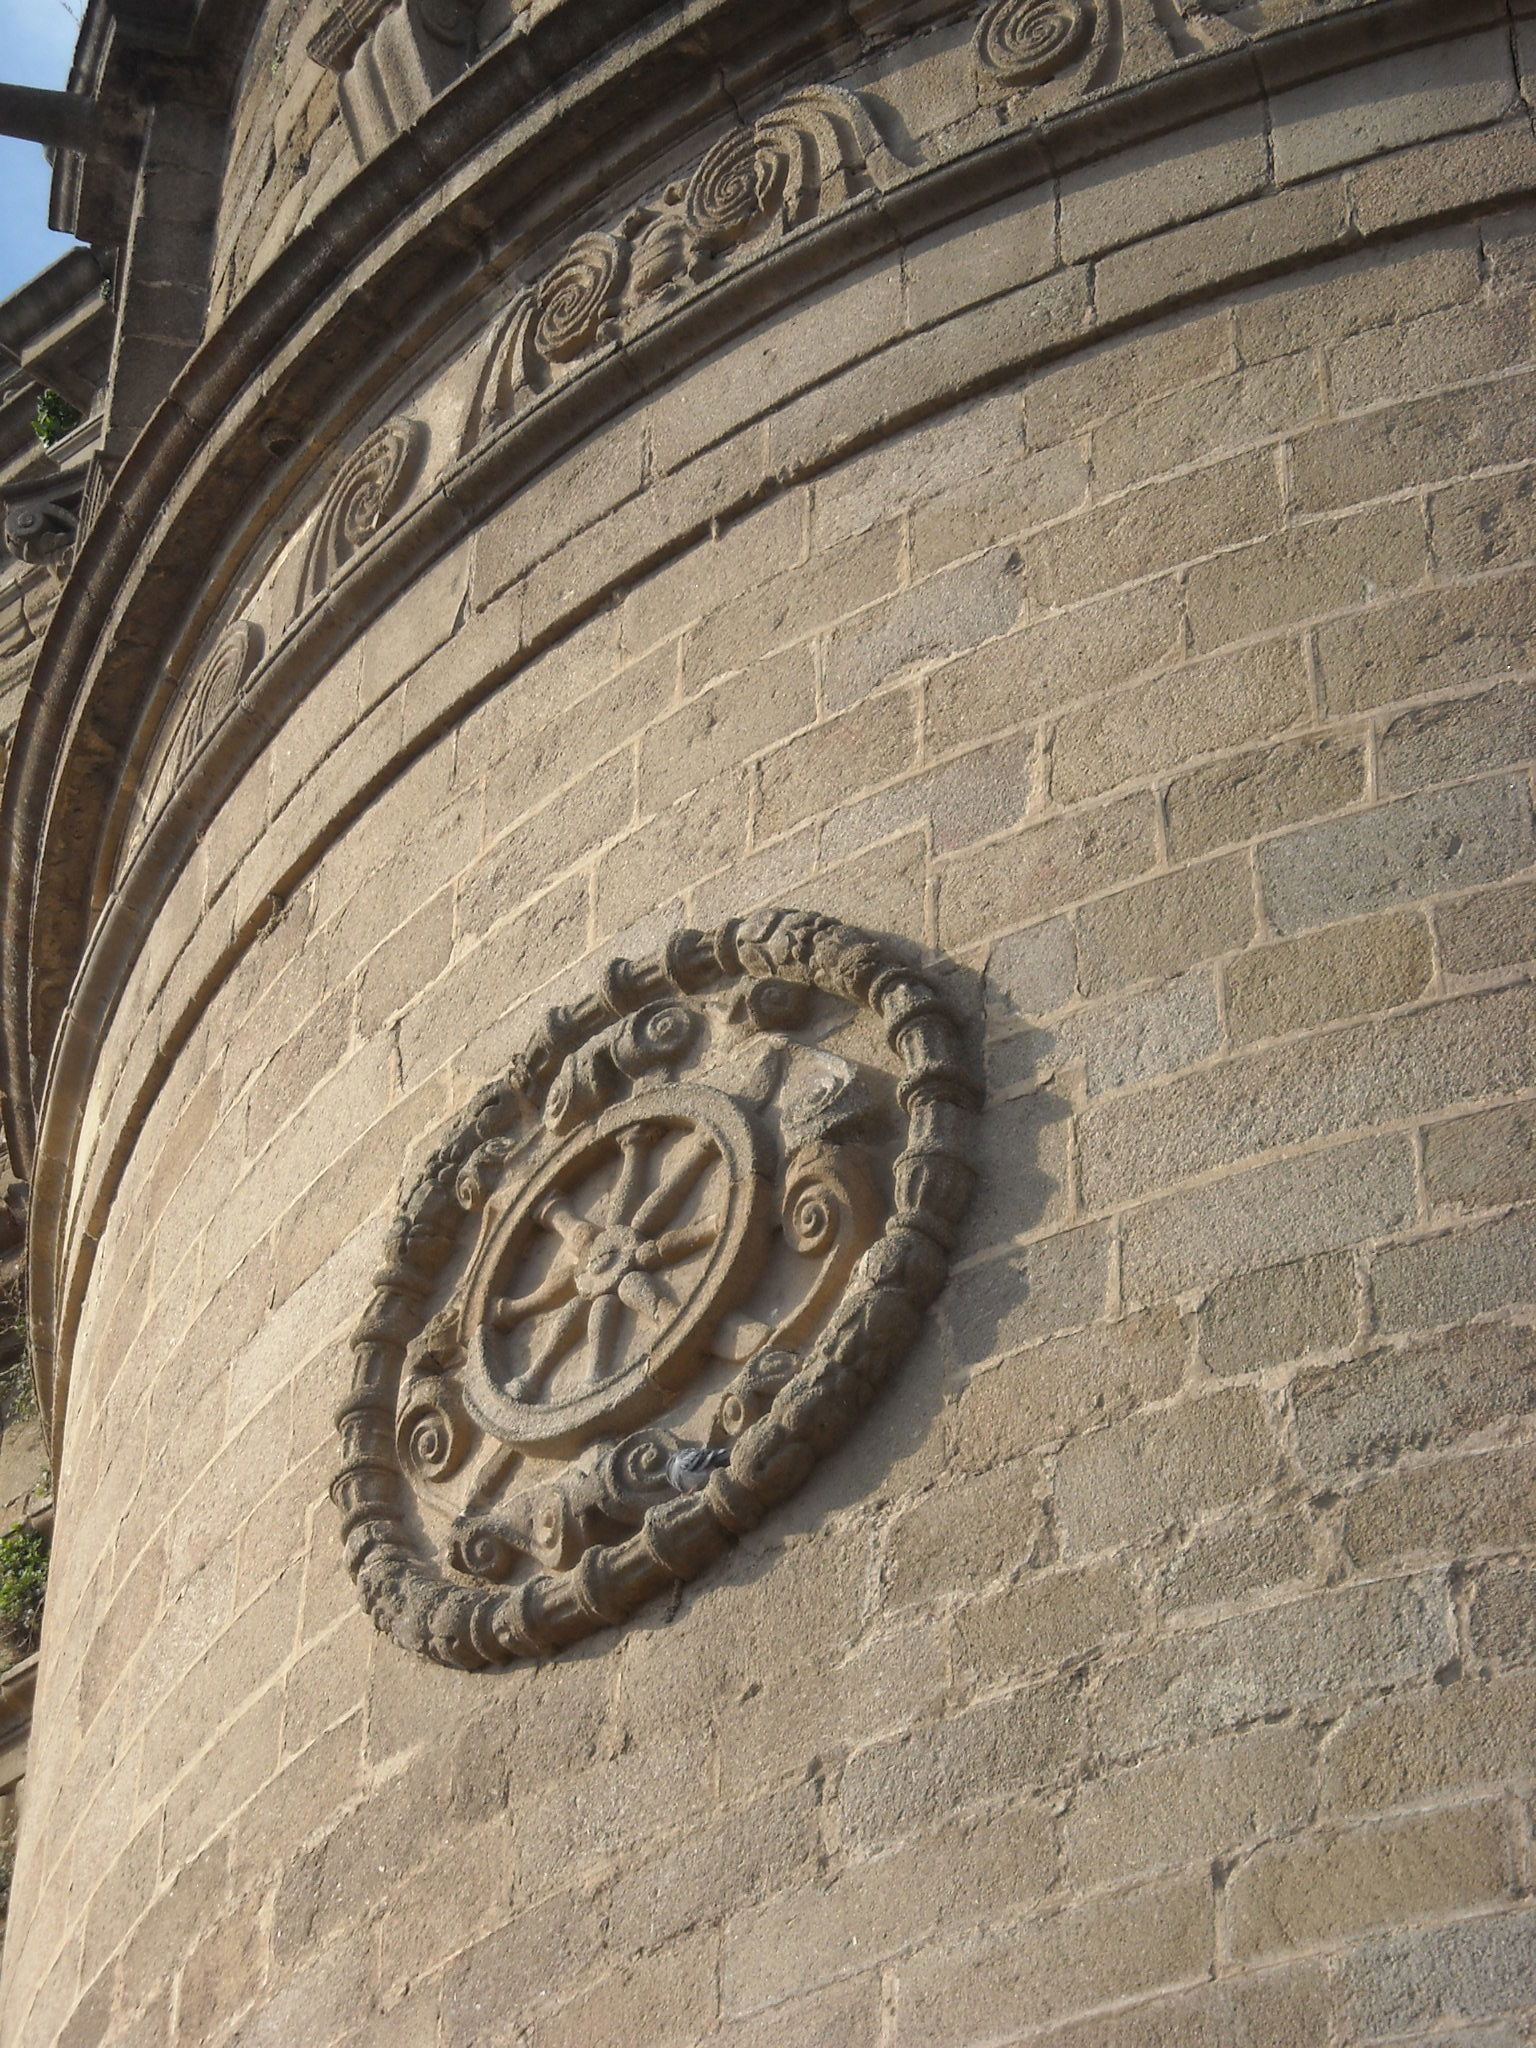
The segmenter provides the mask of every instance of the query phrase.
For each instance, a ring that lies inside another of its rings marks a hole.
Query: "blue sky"
[[[51,172],[40,146],[0,137],[0,298],[7,296],[76,245],[70,238],[49,233],[46,226]],[[79,0],[0,0],[0,79],[10,83],[59,88],[65,85],[76,35]]]

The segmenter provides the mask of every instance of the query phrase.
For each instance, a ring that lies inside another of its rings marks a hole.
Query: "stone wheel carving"
[[[978,1092],[959,1031],[932,983],[879,940],[816,914],[776,911],[707,932],[680,931],[655,959],[611,962],[591,999],[550,1015],[506,1080],[479,1095],[433,1153],[397,1215],[372,1301],[354,1336],[354,1388],[337,1413],[344,1459],[333,1485],[348,1563],[373,1621],[403,1646],[464,1670],[543,1655],[630,1614],[669,1584],[692,1577],[792,1491],[855,1423],[943,1283],[949,1246],[969,1194],[969,1123]]]
[[[669,1089],[664,1105],[615,1105],[591,1129],[576,1133],[526,1188],[490,1247],[491,1257],[467,1304],[472,1327],[463,1387],[472,1414],[505,1440],[525,1446],[559,1445],[598,1421],[617,1425],[646,1418],[686,1381],[697,1345],[741,1294],[766,1231],[769,1198],[746,1117],[714,1089]]]

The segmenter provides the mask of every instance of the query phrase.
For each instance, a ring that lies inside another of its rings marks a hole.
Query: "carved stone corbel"
[[[342,112],[358,162],[363,164],[415,121],[436,96],[464,70],[475,52],[475,31],[479,8],[465,0],[344,0],[332,9],[308,47],[313,59],[337,74]]]
[[[4,502],[3,538],[6,552],[18,560],[36,566],[44,566],[59,574],[66,572],[77,541],[84,474],[54,476],[7,496]]]

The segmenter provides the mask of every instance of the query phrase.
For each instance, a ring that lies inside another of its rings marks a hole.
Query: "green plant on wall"
[[[35,1420],[39,1415],[29,1353],[23,1351],[0,1369],[0,1432],[14,1423]]]
[[[22,1290],[18,1281],[13,1280],[0,1287],[0,1434],[12,1424],[36,1419],[38,1412],[27,1342]]]
[[[34,434],[46,446],[51,446],[70,432],[83,416],[79,409],[73,406],[56,391],[47,388],[40,395],[32,422]]]
[[[18,1524],[0,1538],[0,1636],[12,1654],[12,1661],[28,1654],[36,1647],[40,1634],[48,1570],[48,1546],[43,1534],[25,1524]]]
[[[25,1353],[14,1365],[0,1373],[0,1427],[8,1427],[12,1424],[36,1422],[40,1415],[33,1377],[30,1355]]]

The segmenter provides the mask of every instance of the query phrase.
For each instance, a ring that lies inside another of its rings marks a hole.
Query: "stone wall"
[[[580,2044],[1289,2044],[1524,2039],[1536,1998],[1531,1885],[1533,997],[1531,607],[1536,153],[1503,25],[1199,122],[873,255],[594,432],[357,628],[242,774],[166,900],[98,1049],[64,1234],[78,1312],[40,1713],[0,2029],[6,2043]],[[948,1288],[899,1373],[846,1445],[701,1580],[549,1662],[481,1675],[428,1664],[368,1626],[336,1539],[334,1411],[397,1193],[457,1113],[608,963],[769,902],[822,910],[915,946],[986,1035],[978,1188]],[[485,361],[473,348],[391,395],[428,429],[419,491],[437,487]],[[309,588],[313,510],[248,575],[238,614],[276,642]],[[962,119],[922,92],[920,38],[895,100]]]
[[[312,48],[327,26],[350,12],[332,0],[274,0],[256,11],[256,25],[234,99],[209,304],[209,331],[216,329],[234,302],[266,272],[275,257],[345,191],[358,166],[359,153],[348,131],[338,73],[317,61]],[[447,58],[449,73],[532,17],[541,19],[570,0],[439,0],[422,11],[435,21],[460,25],[463,34]],[[360,23],[389,14],[391,8],[361,6],[349,10]],[[398,127],[390,117],[374,139],[380,143]]]
[[[210,298],[210,328],[216,326],[234,298],[258,277],[300,226],[340,189],[352,167],[337,100],[335,79],[308,56],[307,45],[325,11],[318,0],[283,0],[266,11],[252,42],[230,137]]]

